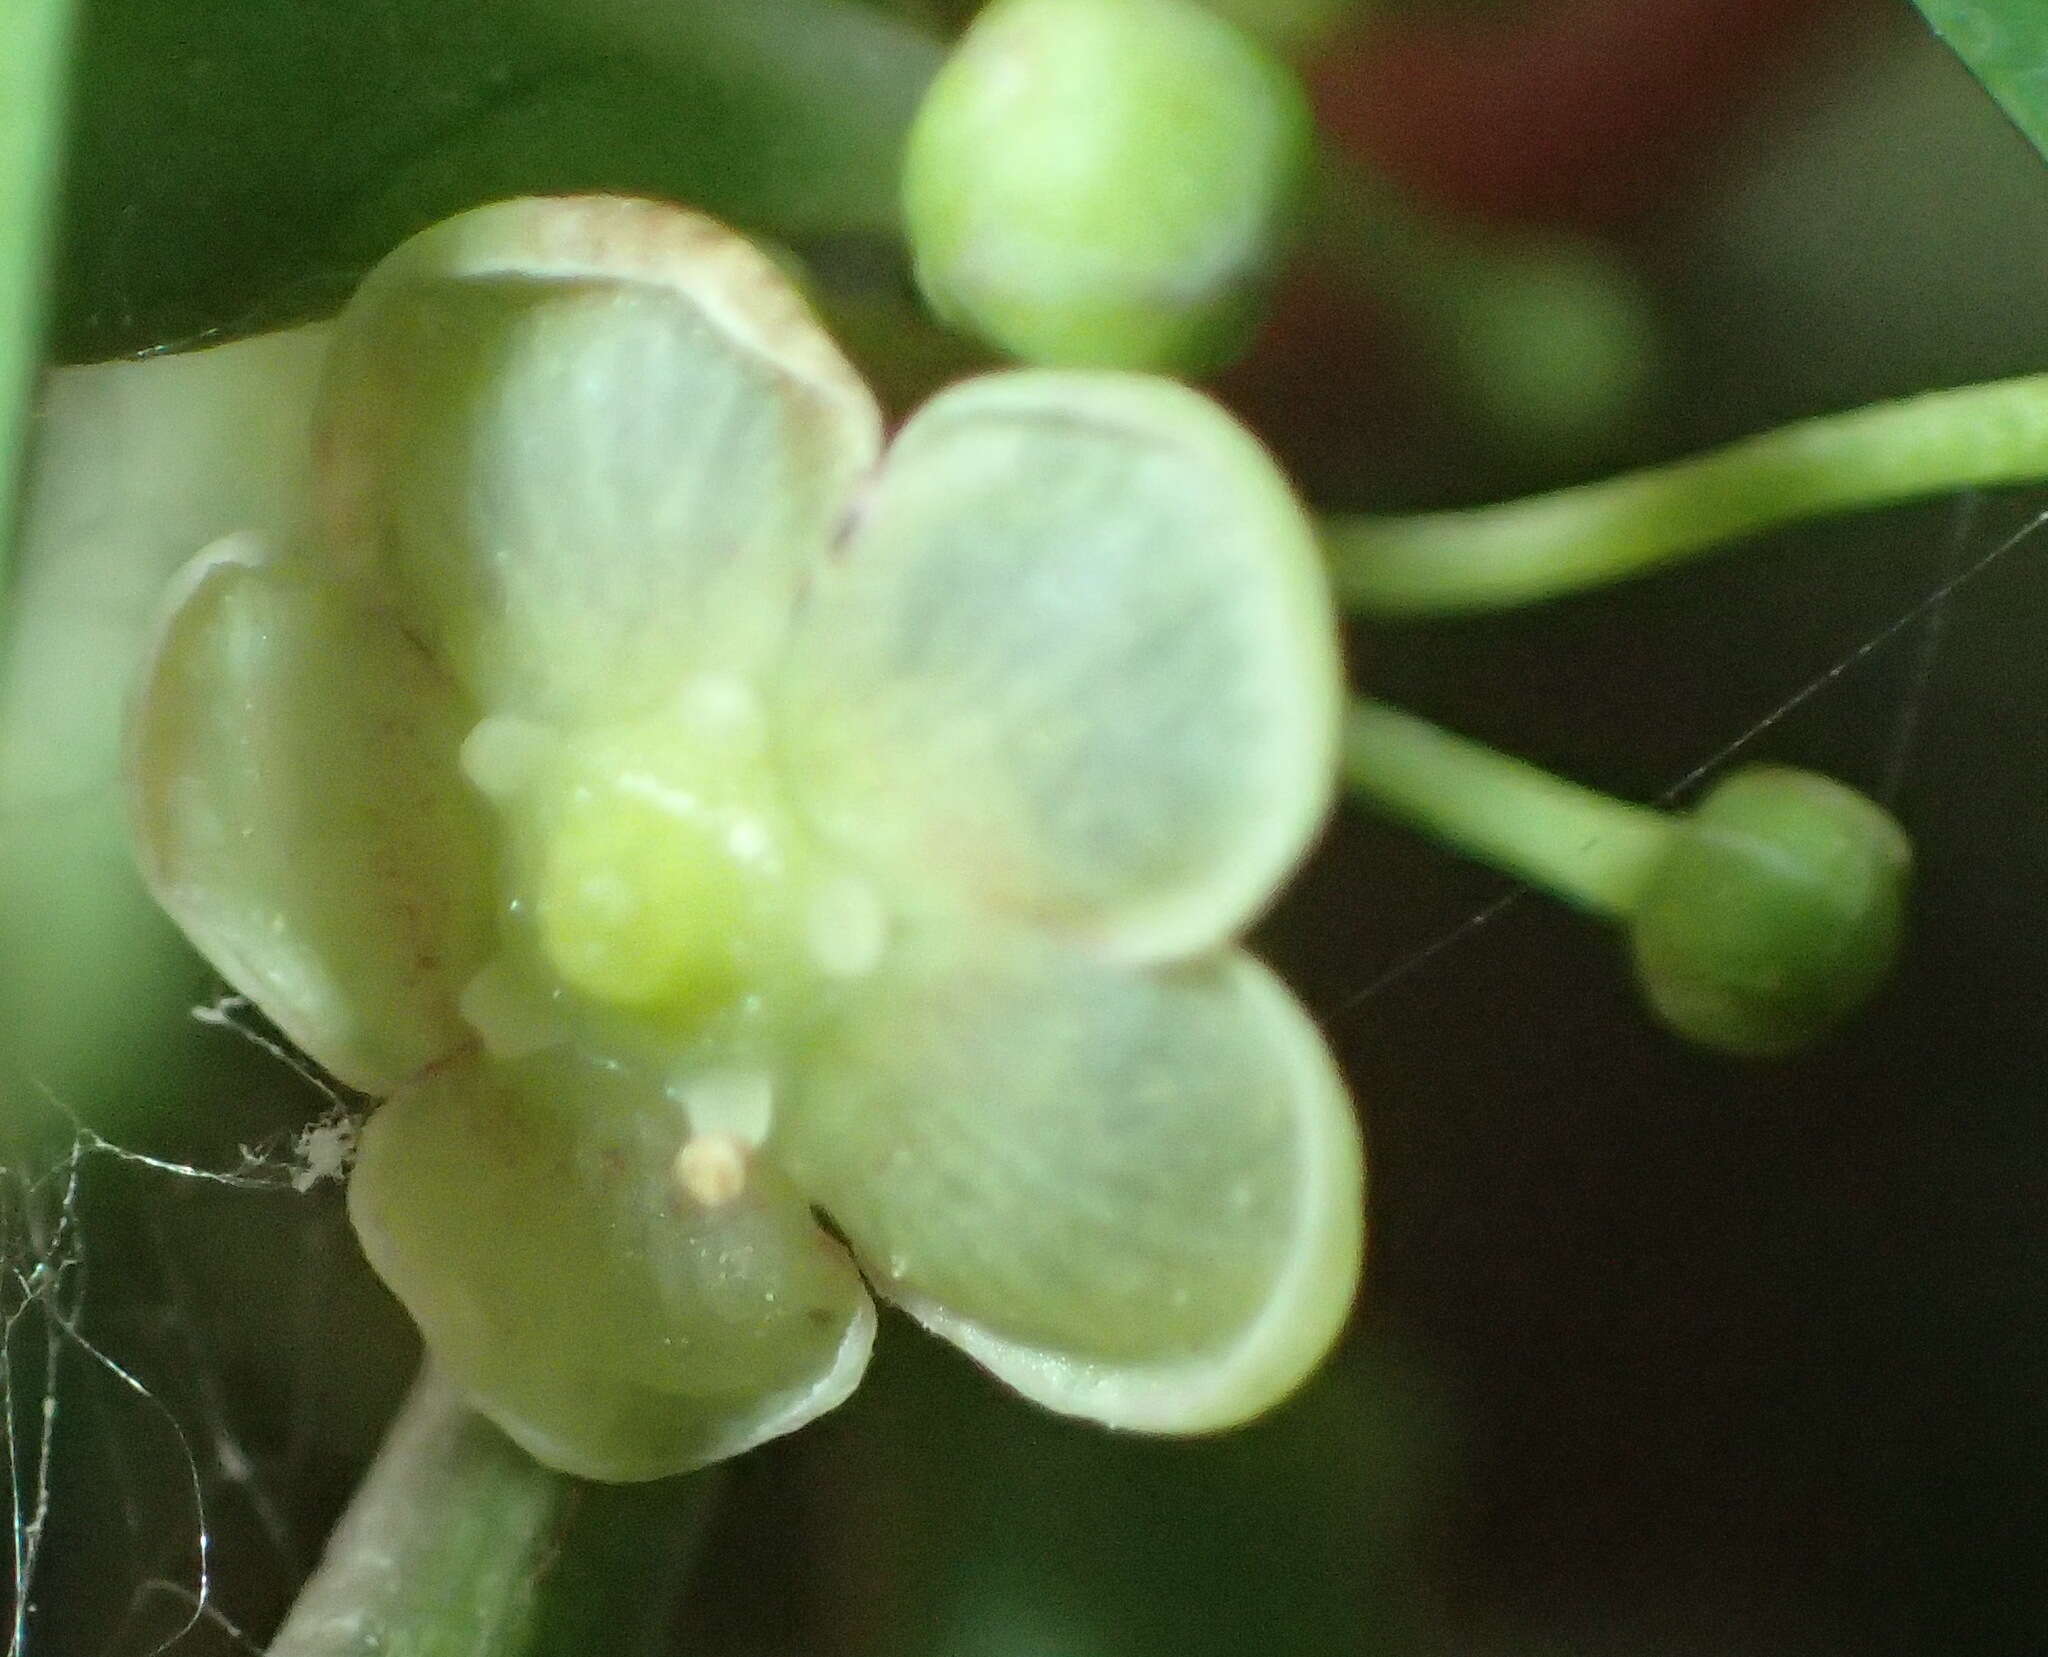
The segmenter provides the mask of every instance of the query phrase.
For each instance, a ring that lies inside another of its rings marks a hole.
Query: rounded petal
[[[850,542],[815,584],[788,667],[782,731],[792,780],[821,834],[913,898],[939,889],[1057,928],[1127,960],[1193,953],[1234,935],[1267,900],[1318,828],[1334,789],[1341,676],[1331,602],[1311,526],[1263,450],[1211,402],[1173,383],[1113,374],[1019,372],[974,380],[935,399],[901,433]]]
[[[843,1229],[878,1288],[1028,1397],[1054,1409],[1122,1427],[1185,1433],[1235,1424],[1274,1403],[1306,1375],[1338,1334],[1355,1292],[1362,1251],[1362,1156],[1355,1116],[1323,1044],[1292,996],[1252,959],[1236,953],[1154,974],[1109,968],[1030,938],[982,938],[924,951],[916,969],[888,972],[816,1056],[777,1147],[794,1179]]]
[[[489,857],[480,820],[461,783],[456,760],[465,721],[452,687],[396,625],[358,609],[343,588],[305,564],[267,557],[252,540],[232,538],[194,560],[172,585],[160,634],[147,660],[129,734],[130,803],[141,871],[150,890],[217,970],[308,1053],[351,1087],[380,1094],[466,1041],[456,997],[490,950]]]
[[[559,1058],[506,1067],[467,1057],[438,1069],[381,1107],[367,1124],[349,1192],[351,1213],[370,1262],[417,1319],[435,1357],[496,1423],[538,1458],[572,1474],[614,1481],[658,1477],[721,1459],[802,1424],[843,1400],[860,1378],[873,1339],[874,1312],[855,1269],[772,1168],[748,1165],[741,1186],[701,1201],[675,1171],[688,1131],[679,1109],[623,1073]]]
[[[397,602],[407,622],[484,703],[555,715],[634,712],[661,700],[688,670],[753,665],[783,633],[797,592],[880,449],[879,415],[869,394],[772,262],[711,220],[651,202],[599,197],[517,200],[465,214],[414,237],[370,275],[341,321],[324,405],[320,497],[337,555]]]

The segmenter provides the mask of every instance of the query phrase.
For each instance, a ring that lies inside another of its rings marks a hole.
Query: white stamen
[[[459,762],[465,777],[488,798],[502,801],[517,795],[531,782],[557,741],[553,732],[543,724],[510,715],[488,715],[469,731],[461,747]]]
[[[829,881],[813,898],[808,918],[807,939],[814,960],[828,976],[845,979],[859,978],[871,972],[879,962],[887,941],[888,917],[878,896],[867,883],[850,876]]]
[[[681,1104],[694,1136],[729,1139],[748,1148],[756,1148],[765,1142],[773,1125],[774,1083],[767,1071],[715,1070],[688,1074],[670,1085],[668,1093]]]

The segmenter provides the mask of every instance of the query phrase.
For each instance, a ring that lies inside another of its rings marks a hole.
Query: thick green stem
[[[312,403],[326,354],[324,328],[266,335],[200,352],[52,371],[42,384],[34,433],[35,453],[0,633],[0,1078],[30,1078],[84,1109],[95,1128],[114,1137],[149,1136],[148,1124],[179,1095],[166,1078],[216,1052],[189,1012],[206,991],[206,972],[143,885],[136,863],[122,778],[122,726],[133,677],[148,648],[166,581],[199,549],[236,530],[282,544],[298,534],[309,510]]]
[[[1615,918],[1627,917],[1670,842],[1673,820],[1654,810],[1609,798],[1377,702],[1360,701],[1349,712],[1345,736],[1345,776],[1354,798],[1490,865],[1503,869],[1580,908]]]
[[[1687,460],[1511,502],[1478,508],[1407,516],[1341,518],[1325,528],[1336,583],[1344,603],[1362,615],[1418,615],[1495,609],[1607,584],[1791,521],[1963,489],[2048,481],[2048,375],[2037,375],[1919,396],[1796,423]]]
[[[29,391],[40,354],[47,282],[46,263],[69,79],[68,52],[72,23],[72,0],[0,0],[0,577],[9,564]]]
[[[466,1407],[448,1382],[424,1372],[270,1652],[272,1657],[630,1657],[663,1649],[663,1634],[718,1480],[714,1472],[648,1485],[610,1486],[585,1483],[542,1467]]]

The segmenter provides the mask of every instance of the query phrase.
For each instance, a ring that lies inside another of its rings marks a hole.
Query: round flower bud
[[[1536,465],[1567,465],[1613,445],[1652,399],[1661,351],[1654,311],[1642,282],[1619,260],[1589,245],[1560,241],[1494,246],[1454,271],[1434,299],[1441,312],[1437,355],[1462,407],[1498,443]]]
[[[1653,1007],[1669,1026],[1692,1041],[1759,1058],[1784,1055],[1810,1042],[1861,1004],[1886,977],[1899,943],[1912,850],[1905,834],[1885,811],[1853,790],[1809,772],[1767,767],[1735,773],[1710,792],[1689,816],[1674,823],[1670,848],[1647,881],[1629,922],[1638,976]]]
[[[920,285],[938,314],[1021,359],[1050,364],[1199,373],[1235,355],[1257,321],[1264,290],[1304,197],[1311,152],[1309,111],[1297,80],[1242,31],[1192,0],[995,0],[970,28],[932,86],[910,134],[904,172],[905,221]]]

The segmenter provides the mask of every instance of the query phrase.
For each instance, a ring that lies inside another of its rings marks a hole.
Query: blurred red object
[[[1446,224],[1560,230],[1609,238],[1685,192],[1712,167],[1716,143],[1754,103],[1877,0],[1505,0],[1492,6],[1367,19],[1352,41],[1336,42],[1308,72],[1323,131],[1359,163],[1400,185],[1418,211]],[[1426,450],[1448,412],[1399,316],[1383,315],[1314,248],[1288,273],[1258,347],[1221,382],[1223,394],[1297,461],[1344,470],[1344,456],[1364,451],[1387,461],[1389,444]]]
[[[1801,47],[1815,45],[1823,22],[1851,16],[1864,0],[1530,0],[1509,7],[1378,19],[1362,28],[1356,45],[1337,45],[1311,73],[1324,128],[1354,153],[1436,204],[1495,222],[1598,228],[1621,224],[1659,203],[1686,180],[1708,143]]]

